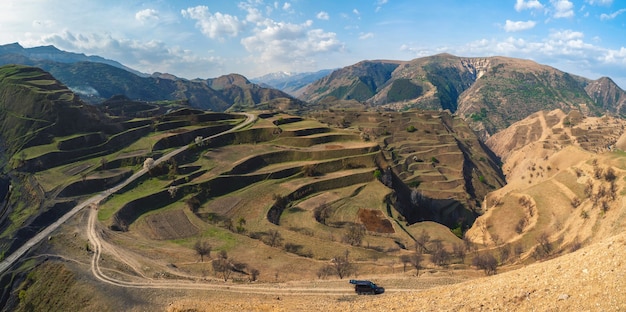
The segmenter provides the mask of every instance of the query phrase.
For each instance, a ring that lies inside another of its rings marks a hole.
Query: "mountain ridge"
[[[581,110],[585,115],[598,115],[607,111],[614,114],[624,114],[625,92],[609,79],[601,79],[596,83],[592,80],[563,72],[555,68],[528,60],[497,56],[491,57],[460,57],[447,54],[440,54],[406,61],[394,61],[384,60],[362,61],[338,70],[306,87],[300,97],[303,101],[318,102],[325,97],[332,96],[342,100],[354,99],[370,105],[399,110],[410,108],[431,109],[447,109],[470,121],[473,128],[481,133],[484,138],[537,111],[545,109]],[[590,96],[592,88],[597,96]]]
[[[53,46],[24,49],[18,44],[0,46],[0,65],[9,64],[20,64],[42,68],[82,97],[87,102],[94,104],[100,103],[110,97],[122,94],[131,99],[145,101],[178,100],[186,101],[193,107],[218,111],[226,111],[232,107],[252,107],[263,102],[281,98],[293,98],[288,94],[278,90],[273,90],[250,83],[246,78],[238,74],[225,75],[211,79],[198,79],[190,80],[181,78],[165,73],[155,73],[149,76],[143,74],[139,75],[133,70],[127,68],[116,62],[112,65],[107,63],[105,59],[100,57],[90,57],[80,54],[62,51]],[[218,91],[210,86],[218,87]]]

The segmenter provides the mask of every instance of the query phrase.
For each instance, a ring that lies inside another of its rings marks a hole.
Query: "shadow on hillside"
[[[455,228],[461,226],[462,229],[467,229],[471,227],[476,219],[477,215],[468,205],[454,198],[442,199],[431,198],[422,194],[417,193],[405,184],[394,174],[392,174],[392,187],[395,191],[395,197],[390,199],[388,206],[388,210],[392,207],[404,217],[408,225],[425,221],[431,221],[442,224],[450,228]],[[391,210],[387,212],[391,215]]]

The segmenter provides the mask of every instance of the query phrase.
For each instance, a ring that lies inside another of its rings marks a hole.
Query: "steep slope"
[[[363,61],[354,65],[342,68],[319,80],[308,86],[302,93],[300,98],[305,101],[317,102],[325,97],[331,96],[343,100],[348,100],[352,99],[364,102],[373,97],[386,82],[392,77],[392,72],[403,62],[391,61]]]
[[[538,112],[490,138],[487,143],[504,161],[503,170],[507,177],[507,185],[487,196],[483,204],[486,213],[477,219],[475,226],[467,233],[474,241],[499,248],[510,248],[515,245],[527,251],[527,256],[536,259],[551,257],[603,239],[621,232],[626,223],[623,204],[620,195],[624,187],[624,174],[626,170],[623,160],[623,152],[615,148],[623,139],[626,120],[609,117],[584,117],[576,111],[565,114],[559,110],[549,112]]]
[[[18,65],[7,65],[0,68],[0,137],[7,146],[7,151],[9,155],[24,147],[47,143],[51,137],[68,135],[76,132],[103,131],[113,132],[122,129],[94,107],[84,104],[66,87],[48,73],[37,68]]]
[[[609,111],[622,116],[626,115],[626,93],[609,78],[607,77],[603,77],[590,83],[585,88],[585,90],[598,106],[602,107],[604,110]]]
[[[364,140],[378,141],[382,148],[385,161],[381,165],[384,184],[396,190],[394,206],[406,219],[409,224],[427,220],[439,222],[451,228],[460,226],[465,229],[472,224],[476,216],[482,214],[480,203],[487,194],[505,184],[504,177],[500,170],[498,161],[487,147],[483,145],[465,121],[446,112],[433,111],[385,112],[376,112],[358,111],[355,107],[348,110],[331,109],[312,114],[319,120],[325,123],[348,128],[358,128],[361,132]]]
[[[343,68],[308,86],[300,98],[307,101],[317,102],[326,97],[332,96],[341,99],[355,99],[371,105],[399,110],[411,107],[426,109],[447,109],[470,121],[472,128],[479,131],[484,138],[499,131],[537,111],[559,109],[568,112],[572,109],[579,110],[588,116],[598,115],[606,111],[621,114],[626,93],[608,79],[601,79],[596,82],[560,71],[554,68],[526,60],[502,57],[467,58],[444,54],[415,59],[409,62],[393,61],[367,61]]]

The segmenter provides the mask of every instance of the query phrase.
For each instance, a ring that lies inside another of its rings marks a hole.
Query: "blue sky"
[[[165,72],[188,78],[209,78],[231,73],[240,73],[250,78],[277,71],[300,72],[347,66],[366,59],[385,59],[406,60],[445,52],[460,56],[507,56],[532,59],[568,72],[594,79],[604,76],[612,77],[622,88],[626,88],[626,1],[616,0],[435,0],[361,0],[357,1],[315,0],[266,1],[260,0],[221,1],[113,0],[99,1],[65,0],[2,0],[0,7],[0,44],[18,42],[26,47],[52,44],[64,50],[109,58],[146,73]]]

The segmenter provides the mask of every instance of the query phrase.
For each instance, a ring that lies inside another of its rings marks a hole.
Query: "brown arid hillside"
[[[352,296],[338,293],[334,296],[317,296],[306,291],[288,295],[247,295],[245,300],[229,299],[227,303],[188,298],[170,303],[168,311],[196,310],[201,311],[237,310],[278,311],[342,311],[349,310],[404,311],[619,311],[626,309],[626,234],[622,231],[626,225],[626,210],[624,198],[625,154],[620,150],[624,143],[624,120],[609,117],[585,118],[577,112],[566,113],[556,110],[548,112],[539,112],[492,137],[487,143],[503,158],[508,184],[486,196],[483,206],[485,212],[465,235],[480,247],[478,254],[493,254],[498,258],[511,257],[495,276],[478,277],[463,270],[438,271],[435,266],[425,270],[419,278],[407,279],[407,275],[366,276],[387,286],[386,294],[376,296]],[[442,285],[447,272],[456,278]]]
[[[626,235],[619,234],[588,247],[555,259],[529,265],[523,265],[514,270],[493,276],[480,278],[452,285],[439,286],[424,290],[389,291],[380,296],[336,296],[292,295],[275,296],[267,295],[244,295],[238,300],[229,296],[213,301],[211,296],[205,300],[191,298],[173,302],[168,306],[167,311],[175,312],[186,311],[622,311],[626,309],[626,264],[623,259],[626,255]],[[422,283],[429,283],[427,277]]]
[[[478,218],[474,226],[467,234],[474,241],[500,248],[520,246],[528,257],[538,260],[567,252],[621,233],[626,223],[623,199],[624,169],[624,153],[622,149],[625,121],[613,117],[584,118],[578,113],[573,111],[566,115],[560,110],[549,112],[539,112],[490,138],[487,143],[504,161],[503,170],[507,177],[508,185],[488,195],[483,203],[485,214]]]

